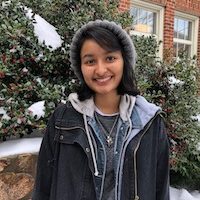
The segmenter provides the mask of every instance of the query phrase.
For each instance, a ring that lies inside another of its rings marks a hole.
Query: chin
[[[115,90],[94,90],[96,94],[103,95],[115,94],[118,92]]]

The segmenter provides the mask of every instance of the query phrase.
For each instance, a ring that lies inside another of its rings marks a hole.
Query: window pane
[[[138,23],[141,24],[147,24],[147,14],[144,10],[140,9],[139,10],[139,17],[138,15],[139,18]]]
[[[177,57],[184,53],[185,55],[186,53],[186,56],[190,57],[191,53],[191,45],[183,44],[184,43],[179,43],[175,42],[173,46],[173,56],[176,57]]]
[[[180,39],[184,39],[185,28],[185,24],[184,20],[179,20],[178,27],[178,36]]]
[[[192,23],[188,20],[183,19],[179,18],[176,17],[174,23],[174,37],[179,39],[190,40],[191,40],[191,35]]]
[[[131,12],[130,10],[131,15],[133,18],[133,22],[135,30],[140,32],[154,34],[156,33],[156,13],[149,11],[146,10],[142,8],[131,8]]]
[[[190,57],[191,53],[191,45],[185,45],[184,50],[185,48],[185,52],[188,57]]]
[[[182,53],[184,50],[184,44],[178,43],[178,54]]]
[[[192,22],[189,22],[188,27],[187,37],[186,38],[187,40],[191,40],[192,28]]]
[[[175,43],[174,42],[173,49],[173,57],[178,57],[178,49],[177,45],[179,44]]]
[[[137,18],[139,10],[137,9],[133,9],[132,8],[131,13],[134,19],[133,22],[133,24],[137,24],[138,22],[137,23],[138,17]]]
[[[153,22],[154,16],[152,12],[147,12],[147,24],[151,26],[153,26]]]
[[[175,18],[174,23],[174,37],[177,38],[178,38],[178,20],[179,19]]]

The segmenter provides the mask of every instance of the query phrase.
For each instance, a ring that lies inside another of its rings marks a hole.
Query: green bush
[[[37,58],[43,51],[42,46],[38,45],[38,41],[33,32],[33,25],[31,21],[27,19],[24,8],[17,2],[13,1],[12,3],[7,2],[2,3],[0,9],[0,19],[1,23],[0,28],[0,58],[1,56],[0,65],[0,105],[7,113],[11,120],[4,119],[2,116],[0,123],[0,138],[4,140],[11,135],[22,135],[30,131],[30,128],[33,120],[31,116],[25,111],[30,105],[33,102],[38,100],[38,95],[39,90],[37,80],[36,82],[36,77],[39,66],[37,64]]]
[[[138,54],[138,60],[136,70],[136,76],[138,80],[138,86],[142,94],[150,101],[162,107],[166,114],[166,122],[168,130],[168,134],[170,139],[171,151],[170,163],[173,176],[171,176],[171,183],[175,185],[182,185],[185,187],[189,185],[194,188],[200,188],[200,152],[197,147],[200,143],[200,123],[193,117],[199,115],[200,111],[198,91],[198,80],[199,70],[196,64],[195,58],[187,58],[183,52],[178,61],[173,61],[169,64],[160,61],[156,56],[158,48],[158,45],[156,41],[153,37],[143,37],[133,36],[133,40],[135,44]]]
[[[24,0],[19,2],[18,0],[13,0],[10,2],[2,3],[0,9],[0,59],[0,109],[5,110],[10,119],[0,116],[0,140],[5,140],[11,137],[22,137],[27,134],[31,133],[33,129],[43,129],[49,116],[55,108],[62,100],[66,100],[69,93],[74,90],[78,82],[70,68],[69,55],[69,47],[75,31],[84,23],[97,18],[115,20],[125,26],[130,23],[127,13],[119,13],[117,7],[118,1],[109,1],[106,5],[104,0],[96,1],[66,1],[62,0],[30,1]],[[38,40],[34,33],[33,23],[35,23],[35,14],[33,14],[32,19],[28,19],[26,15],[26,10],[24,6],[32,8],[33,12],[37,11],[42,16],[49,22],[56,27],[63,41],[62,46],[54,50],[49,46],[48,47],[44,44],[39,44]],[[39,119],[31,115],[27,110],[32,104],[45,99],[45,116]]]

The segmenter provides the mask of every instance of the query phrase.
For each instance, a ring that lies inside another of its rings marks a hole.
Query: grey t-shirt
[[[105,132],[101,126],[99,126],[101,130],[105,137],[102,137],[106,140],[102,143],[106,144],[105,146],[107,159],[106,166],[106,172],[104,184],[104,188],[103,193],[102,200],[114,200],[115,188],[115,184],[114,167],[114,163],[113,165],[114,159],[114,147],[115,139],[117,128],[118,120],[117,123],[115,125],[111,134],[112,140],[113,138],[113,143],[109,146],[108,144],[107,146],[106,136]],[[118,114],[110,116],[103,116],[98,113],[96,113],[96,117],[97,116],[99,121],[102,125],[108,134],[111,130],[113,125],[114,122],[115,124],[116,118],[120,117],[118,115]]]

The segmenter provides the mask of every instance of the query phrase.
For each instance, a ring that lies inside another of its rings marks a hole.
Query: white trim
[[[149,11],[156,13],[156,34],[151,34],[139,32],[134,30],[130,32],[130,34],[139,35],[149,36],[150,35],[154,35],[158,42],[161,41],[162,41],[162,42],[159,46],[159,51],[158,55],[162,60],[163,56],[163,31],[164,17],[164,7],[156,5],[152,3],[148,3],[140,0],[132,0],[131,3],[130,8],[134,7],[141,8],[142,8]]]
[[[191,45],[191,56],[196,55],[197,55],[198,43],[198,34],[199,22],[199,18],[196,16],[191,15],[177,11],[175,11],[175,17],[182,18],[182,19],[190,21],[192,24],[191,36],[191,40],[184,40],[176,38],[173,39],[174,42],[185,44]]]
[[[192,40],[187,40],[175,38],[172,40],[177,43],[187,44],[188,45],[192,45]]]

